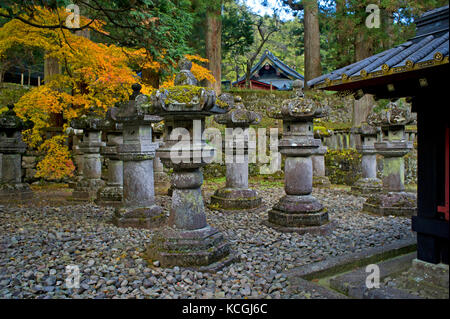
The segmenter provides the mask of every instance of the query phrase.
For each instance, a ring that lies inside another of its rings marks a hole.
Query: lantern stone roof
[[[306,97],[304,94],[300,83],[294,83],[294,88],[296,97],[282,101],[281,106],[277,107],[272,106],[267,109],[267,115],[271,118],[277,119],[288,120],[312,121],[313,118],[318,118],[326,116],[328,112],[328,106],[324,106],[317,101]]]
[[[377,113],[373,111],[368,115],[367,119],[367,123],[372,126],[391,127],[404,126],[409,124],[413,122],[414,120],[409,109],[407,108],[403,108],[399,107],[397,103],[391,102],[386,106],[386,108]]]
[[[226,125],[230,127],[246,127],[246,126],[259,124],[261,120],[261,115],[256,112],[249,110],[247,110],[242,102],[242,98],[240,96],[236,96],[234,100],[234,105],[232,109],[228,112],[224,114],[219,114],[214,116],[214,119],[217,123]]]
[[[416,22],[416,36],[412,38],[408,41],[395,47],[311,80],[307,83],[309,87],[313,88],[337,91],[355,91],[363,87],[378,86],[381,84],[385,85],[389,77],[392,83],[415,75],[421,76],[429,74],[435,67],[445,65],[448,69],[449,57],[449,5],[426,12]],[[396,91],[395,85],[387,89],[390,91]],[[421,86],[426,86],[426,82],[422,81]],[[366,93],[374,93],[367,91]]]
[[[191,116],[195,114],[205,116],[226,113],[228,110],[228,104],[217,103],[216,91],[197,86],[198,82],[191,71],[192,65],[190,61],[184,59],[179,62],[180,71],[175,78],[175,86],[165,89],[155,90],[151,95],[148,101],[144,102],[142,107],[147,109],[148,114],[158,115],[162,117],[169,116]]]
[[[0,129],[9,130],[17,130],[19,131],[26,127],[28,128],[26,124],[22,119],[17,116],[14,110],[14,105],[12,104],[7,105],[8,109],[8,110],[4,112],[0,115]]]

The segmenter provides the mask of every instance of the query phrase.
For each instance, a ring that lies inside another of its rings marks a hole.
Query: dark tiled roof
[[[417,27],[416,36],[405,43],[362,60],[355,63],[308,81],[308,86],[321,89],[351,82],[361,81],[393,73],[399,73],[432,66],[443,63],[448,63],[449,59],[449,5],[426,12],[416,22]]]
[[[288,77],[292,79],[299,79],[303,81],[304,81],[304,76],[299,73],[285,64],[279,59],[271,52],[267,49],[261,57],[259,61],[251,70],[250,74],[253,74],[262,67],[265,60],[267,59],[272,62],[274,67],[278,69]],[[245,76],[242,76],[239,80],[233,83],[234,84],[238,83],[244,80],[245,80]]]

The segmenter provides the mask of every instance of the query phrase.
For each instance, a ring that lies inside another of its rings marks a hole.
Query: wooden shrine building
[[[417,112],[418,140],[418,194],[417,199],[418,215],[412,217],[412,228],[417,234],[417,259],[427,262],[448,264],[449,230],[449,138],[450,107],[448,100],[449,52],[449,5],[425,13],[416,22],[417,27],[416,36],[405,43],[355,63],[314,79],[307,83],[311,88],[352,93],[357,100],[365,94],[373,94],[376,99],[397,99],[405,96],[412,102],[412,112]]]
[[[250,70],[250,86],[252,89],[271,90],[291,90],[293,81],[298,80],[304,81],[304,77],[296,71],[284,63],[274,55],[270,51],[266,50],[256,65]],[[233,86],[241,87],[245,87],[246,83],[246,78],[245,75],[237,80],[237,81],[232,83]]]

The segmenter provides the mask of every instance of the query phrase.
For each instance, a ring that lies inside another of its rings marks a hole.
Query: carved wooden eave
[[[416,36],[408,41],[393,48],[389,49],[357,62],[316,78],[308,81],[308,87],[315,89],[338,91],[341,96],[353,95],[357,100],[365,94],[373,94],[377,98],[395,98],[426,93],[430,88],[441,90],[448,80],[447,76],[449,69],[449,22],[448,5],[426,13],[416,21],[417,27]]]

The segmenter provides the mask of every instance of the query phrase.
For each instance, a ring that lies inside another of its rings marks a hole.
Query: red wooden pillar
[[[449,195],[450,191],[449,186],[449,155],[450,133],[450,128],[446,127],[445,148],[445,205],[443,206],[438,206],[438,212],[444,214],[446,220],[449,221]]]

